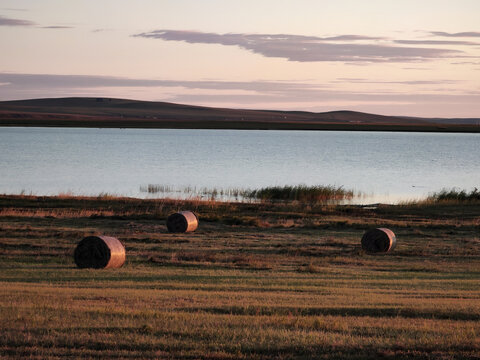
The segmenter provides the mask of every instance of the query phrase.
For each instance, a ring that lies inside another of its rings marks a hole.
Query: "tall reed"
[[[288,186],[279,187],[281,186],[267,187],[246,192],[244,196],[261,200],[276,201],[295,201],[316,203],[317,202],[322,202],[346,200],[352,199],[354,196],[353,190],[347,190],[340,186],[338,187],[330,185],[326,186],[320,185],[313,186],[302,185]]]
[[[353,190],[347,190],[340,186],[336,187],[331,185],[326,186],[322,185],[309,186],[305,185],[287,186],[274,186],[251,190],[252,189],[230,188],[209,188],[205,187],[199,188],[190,186],[181,188],[165,185],[156,185],[150,184],[147,186],[142,186],[139,190],[153,194],[161,193],[165,194],[180,193],[191,196],[196,196],[202,198],[208,198],[212,200],[242,200],[265,201],[294,201],[314,203],[334,201],[348,200],[352,199],[355,195]]]
[[[427,201],[440,202],[450,201],[459,202],[476,201],[480,201],[480,191],[476,188],[475,188],[469,192],[465,190],[458,190],[453,188],[451,189],[444,189],[438,192],[433,193],[428,197]]]

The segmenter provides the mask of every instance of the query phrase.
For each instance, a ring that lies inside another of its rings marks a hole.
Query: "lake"
[[[323,131],[246,131],[224,130],[130,129],[66,128],[38,128],[2,127],[0,131],[0,193],[11,194],[55,195],[64,193],[79,195],[98,195],[102,193],[134,197],[154,197],[166,194],[150,194],[140,190],[150,184],[164,185],[170,196],[183,197],[187,195],[176,191],[186,188],[194,189],[209,188],[257,188],[274,185],[333,185],[355,190],[365,195],[357,203],[387,202],[393,203],[426,197],[431,192],[453,187],[470,190],[480,186],[480,134],[373,132]]]

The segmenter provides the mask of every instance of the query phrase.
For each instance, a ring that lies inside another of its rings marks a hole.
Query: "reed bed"
[[[228,188],[186,187],[177,187],[166,185],[160,185],[148,184],[150,185],[140,187],[140,191],[152,194],[160,194],[167,196],[170,194],[181,194],[187,198],[207,198],[212,200],[259,201],[282,201],[286,202],[295,201],[313,203],[324,203],[354,199],[355,195],[354,190],[346,190],[342,186],[324,185],[318,185],[310,186],[304,185],[288,186],[274,186],[257,189]]]
[[[470,191],[453,188],[454,189],[444,189],[438,192],[432,193],[427,199],[427,201],[436,202],[476,202],[480,201],[480,191],[476,188]]]
[[[190,186],[179,187],[170,185],[152,184],[148,184],[148,185],[140,187],[140,192],[146,193],[154,195],[159,195],[163,197],[170,197],[188,199],[206,199],[214,201],[242,201],[247,199],[245,195],[249,190],[238,188],[214,188]]]
[[[354,191],[345,189],[341,186],[336,187],[331,185],[327,186],[319,185],[314,186],[300,185],[295,186],[279,186],[267,187],[256,190],[246,191],[244,197],[270,201],[296,201],[310,203],[318,203],[345,200],[351,200],[354,196]]]

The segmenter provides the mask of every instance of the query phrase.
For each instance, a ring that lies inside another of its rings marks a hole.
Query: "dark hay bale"
[[[89,236],[80,241],[75,250],[74,257],[75,262],[79,268],[93,268],[97,269],[102,268],[121,268],[125,262],[126,256],[125,249],[122,243],[117,239],[113,237],[103,236]]]
[[[169,232],[179,233],[192,232],[196,230],[198,226],[198,218],[193,212],[189,211],[180,211],[182,212],[175,213],[169,216],[167,220],[167,227]]]
[[[395,248],[396,244],[396,239],[395,235],[391,230],[384,228],[376,228],[368,231],[364,234],[361,240],[362,247],[366,252],[371,253],[387,253],[391,251]]]

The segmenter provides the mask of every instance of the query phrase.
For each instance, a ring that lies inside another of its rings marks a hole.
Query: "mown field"
[[[63,357],[79,358],[247,359],[376,359],[380,358],[437,359],[480,359],[480,202],[450,202],[371,207],[310,205],[297,203],[225,204],[216,202],[123,199],[104,197],[95,198],[0,196],[0,358],[56,359]],[[91,234],[116,236],[127,248],[127,262],[123,268],[102,270],[77,269],[73,260],[74,247],[83,237]],[[396,232],[398,243],[395,252],[387,255],[368,255],[361,250],[360,240],[366,228],[386,226]],[[182,209],[195,210],[201,219],[199,229],[193,234],[169,234],[164,221],[170,213]]]

